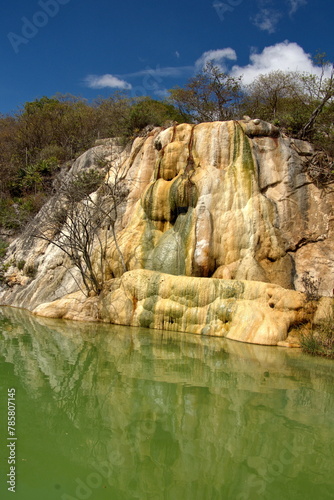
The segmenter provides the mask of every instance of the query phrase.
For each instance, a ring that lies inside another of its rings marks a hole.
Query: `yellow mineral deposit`
[[[110,233],[106,253],[105,288],[99,296],[86,297],[72,285],[69,274],[52,265],[60,256],[58,248],[46,248],[42,257],[39,252],[41,271],[25,290],[24,306],[43,316],[107,322],[224,337],[245,342],[272,345],[285,342],[293,325],[309,320],[312,312],[304,296],[301,281],[302,273],[311,269],[315,277],[321,277],[321,295],[331,296],[333,287],[333,190],[325,192],[307,178],[304,166],[305,158],[313,153],[310,144],[283,136],[275,126],[258,120],[237,121],[203,123],[196,125],[183,124],[165,129],[156,129],[134,141],[131,152],[123,153],[122,160],[129,182],[129,194],[117,227],[117,244]],[[22,292],[14,290],[1,297],[2,302],[17,305],[22,298]],[[96,248],[95,266],[99,269],[99,254]],[[37,258],[32,247],[29,258]],[[51,275],[58,278],[47,282]],[[123,259],[127,270],[124,274]]]

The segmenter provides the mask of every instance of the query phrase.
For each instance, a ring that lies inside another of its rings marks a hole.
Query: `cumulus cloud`
[[[277,25],[282,16],[282,13],[276,10],[266,8],[262,8],[252,20],[254,25],[263,31],[267,31],[270,34],[275,33]],[[299,1],[297,0],[290,0],[293,1]]]
[[[88,75],[85,79],[86,85],[91,88],[95,89],[110,88],[129,90],[132,88],[131,84],[117,77],[110,74],[103,75]]]
[[[275,70],[309,72],[307,73],[320,74],[320,68],[314,65],[311,55],[307,53],[296,43],[286,41],[271,46],[265,47],[261,53],[253,52],[250,56],[250,63],[244,66],[234,65],[230,72],[232,76],[238,76],[243,75],[243,82],[247,84],[251,83],[255,78],[261,74],[265,74]]]
[[[290,16],[294,14],[300,7],[305,5],[307,4],[307,0],[288,0],[288,3],[290,7],[289,14]]]
[[[235,50],[231,48],[223,48],[225,49],[220,49],[207,51],[203,53],[199,59],[195,63],[195,69],[200,72],[206,64],[211,61],[216,65],[220,67],[222,71],[226,71],[226,65],[225,60],[236,60],[237,56]]]
[[[310,54],[305,52],[303,48],[294,42],[286,41],[265,47],[260,53],[254,49],[249,56],[249,63],[242,66],[237,64],[237,52],[230,47],[204,52],[195,62],[192,66],[166,67],[146,68],[137,72],[125,74],[118,77],[108,74],[99,76],[89,75],[85,80],[87,87],[99,89],[108,87],[135,91],[139,89],[142,95],[148,92],[152,92],[159,97],[166,97],[166,91],[164,78],[170,78],[175,79],[191,77],[197,72],[201,71],[207,62],[211,61],[223,71],[235,77],[242,76],[243,83],[247,85],[261,74],[267,74],[275,70],[288,71],[297,71],[321,75],[321,68],[315,65]],[[135,88],[127,80],[132,78],[141,79]],[[325,76],[330,76],[330,68]]]

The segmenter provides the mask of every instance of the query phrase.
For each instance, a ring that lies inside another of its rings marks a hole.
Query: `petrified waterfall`
[[[104,289],[100,296],[86,297],[78,288],[79,277],[62,252],[53,245],[31,238],[28,230],[12,244],[10,251],[12,287],[3,291],[0,296],[1,303],[25,307],[39,315],[116,323],[227,337],[237,340],[275,345],[285,340],[293,326],[309,318],[310,312],[303,291],[301,278],[307,270],[320,282],[320,293],[324,296],[332,295],[334,262],[333,249],[333,191],[316,185],[308,176],[305,165],[312,152],[311,144],[282,136],[277,128],[259,120],[203,123],[198,125],[183,124],[165,129],[155,129],[146,136],[135,139],[131,149],[118,154],[119,167],[127,172],[128,194],[116,227],[118,248],[110,234],[106,254],[108,266]],[[112,155],[111,148],[106,145],[95,147],[80,157],[71,168],[77,171],[94,165],[94,154]],[[21,260],[34,263],[36,274],[29,278],[14,265]],[[42,224],[48,210],[42,210],[35,222]],[[127,270],[125,274],[120,254],[124,260]],[[98,251],[95,264],[98,270]]]

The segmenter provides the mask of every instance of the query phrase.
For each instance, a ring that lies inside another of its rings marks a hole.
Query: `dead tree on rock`
[[[115,227],[119,214],[119,207],[127,196],[126,171],[110,161],[105,163],[104,168],[99,171],[92,169],[82,171],[61,182],[58,195],[50,209],[48,219],[42,230],[38,231],[34,236],[45,240],[61,249],[69,258],[72,265],[78,269],[87,295],[93,293],[99,295],[103,288],[108,264],[106,257],[108,234],[110,230],[122,265],[123,272],[127,271],[122,252],[118,244]]]

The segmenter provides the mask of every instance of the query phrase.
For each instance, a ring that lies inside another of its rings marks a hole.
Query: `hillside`
[[[312,146],[307,142],[286,137],[274,126],[260,120],[245,120],[177,125],[167,128],[155,128],[123,150],[112,141],[104,141],[79,157],[73,164],[63,184],[70,185],[84,173],[100,172],[102,181],[97,189],[72,198],[61,189],[50,199],[24,231],[11,245],[6,258],[7,272],[0,296],[0,303],[26,308],[40,315],[135,325],[221,336],[249,342],[275,345],[285,341],[293,327],[310,319],[315,310],[310,308],[307,283],[317,283],[319,295],[331,297],[333,288],[333,190],[316,184],[306,171],[307,162],[314,156]],[[73,229],[90,232],[88,260],[83,259],[82,247],[74,253],[69,235]]]

